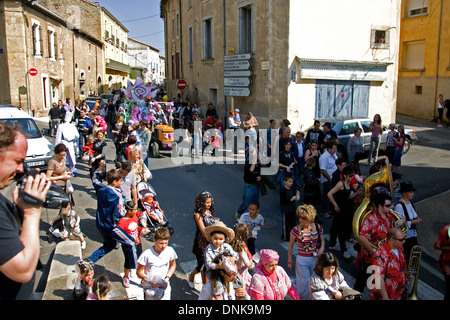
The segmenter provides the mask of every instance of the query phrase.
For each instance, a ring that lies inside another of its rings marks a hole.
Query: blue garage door
[[[316,107],[315,118],[322,118],[341,117],[352,118],[367,117],[368,113],[370,82],[354,81],[344,81],[322,80],[317,80],[316,85]]]

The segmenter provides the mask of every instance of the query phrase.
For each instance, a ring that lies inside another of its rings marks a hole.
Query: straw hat
[[[227,227],[224,223],[220,221],[216,221],[213,225],[209,226],[204,229],[205,233],[205,238],[206,236],[207,241],[211,241],[211,233],[216,232],[216,231],[225,234],[226,237],[225,242],[231,242],[234,238],[234,231],[230,228]]]

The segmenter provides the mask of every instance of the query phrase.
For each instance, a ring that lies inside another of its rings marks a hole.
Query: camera
[[[44,201],[30,195],[24,191],[24,189],[28,176],[36,177],[37,172],[29,169],[25,164],[24,166],[24,171],[16,174],[14,179],[19,187],[19,197],[26,203],[30,205],[39,206],[52,209],[58,209],[65,208],[70,203],[70,199],[68,194],[66,194],[63,188],[59,186],[52,183]]]

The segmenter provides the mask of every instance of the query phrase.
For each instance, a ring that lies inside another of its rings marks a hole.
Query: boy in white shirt
[[[145,300],[171,300],[171,287],[169,281],[176,269],[176,263],[177,255],[174,249],[170,246],[168,244],[170,237],[170,233],[168,229],[163,227],[156,230],[154,238],[154,246],[144,251],[138,259],[137,276],[141,278],[144,291]]]

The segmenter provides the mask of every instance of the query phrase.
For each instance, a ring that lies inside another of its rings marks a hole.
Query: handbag
[[[321,243],[320,236],[319,238],[316,245],[316,249],[319,250],[321,247]],[[319,232],[319,227],[318,223],[315,223],[316,231]]]
[[[67,190],[65,190],[67,194],[73,194],[74,190],[74,189],[69,179],[67,180],[66,181],[66,187],[65,189]]]
[[[266,186],[263,180],[259,180],[261,181],[258,181],[259,190],[262,196],[264,196],[268,193],[267,192]]]

